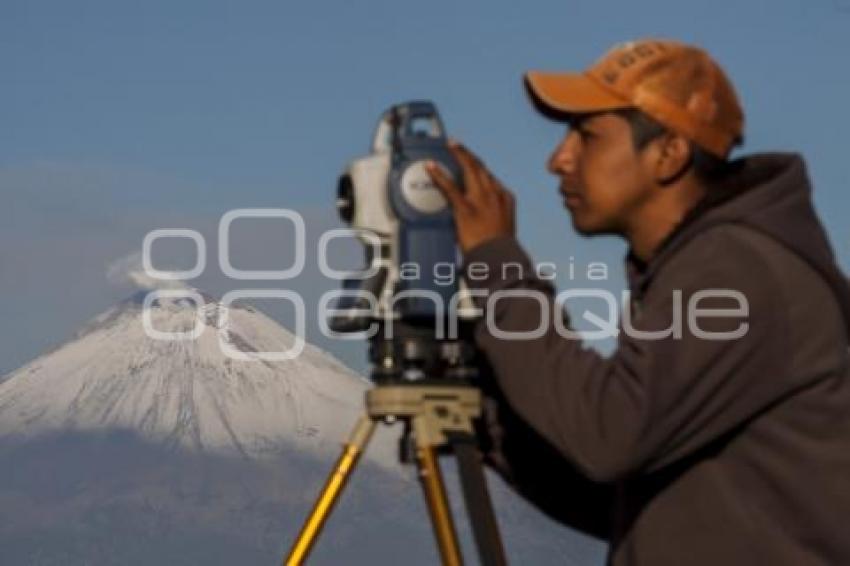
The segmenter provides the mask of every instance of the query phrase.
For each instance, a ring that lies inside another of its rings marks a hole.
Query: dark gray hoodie
[[[737,160],[731,173],[687,217],[645,265],[627,256],[630,293],[630,329],[658,336],[620,331],[617,350],[607,358],[560,333],[553,316],[561,316],[550,284],[535,277],[529,259],[513,238],[494,239],[470,251],[466,258],[467,281],[472,288],[510,292],[488,306],[492,324],[478,323],[475,339],[494,370],[487,424],[481,431],[489,462],[520,492],[555,518],[611,541],[610,563],[620,565],[850,564],[850,404],[850,292],[811,204],[811,189],[801,157],[788,154],[764,154]],[[534,301],[509,295],[517,290],[537,291],[551,313],[548,324]],[[535,339],[498,338],[493,325],[502,332],[545,330]],[[513,268],[504,279],[501,264],[513,261],[526,267],[521,277]],[[681,335],[667,332],[676,316],[681,305]],[[705,295],[708,289],[735,291],[737,295]],[[730,309],[722,317],[698,309]],[[709,339],[711,331],[737,338]],[[481,263],[489,266],[484,279]]]

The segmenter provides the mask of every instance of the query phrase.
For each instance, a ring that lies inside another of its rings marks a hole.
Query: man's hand
[[[513,195],[493,176],[474,154],[457,142],[450,141],[449,147],[461,167],[465,192],[461,190],[443,170],[433,162],[427,163],[427,169],[433,181],[442,192],[453,208],[459,244],[462,250],[466,252],[483,243],[501,236],[512,236],[515,232],[515,203]]]

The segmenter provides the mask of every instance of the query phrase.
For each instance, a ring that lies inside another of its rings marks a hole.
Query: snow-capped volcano
[[[253,307],[232,305],[226,308],[227,332],[220,332],[225,307],[205,294],[201,320],[196,320],[196,304],[186,299],[160,298],[152,302],[146,314],[143,291],[92,320],[70,341],[12,373],[0,383],[0,433],[27,437],[54,430],[130,429],[155,442],[219,452],[237,452],[250,457],[276,453],[287,447],[336,451],[357,418],[368,382],[341,364],[333,356],[307,344],[297,358],[281,361],[257,360],[256,352],[282,352],[291,348],[297,337]],[[149,315],[149,326],[162,333],[184,332],[205,325],[197,339],[161,340],[147,336],[143,316]],[[227,348],[240,354],[235,357],[226,353]]]
[[[225,307],[210,296],[202,296],[203,308],[184,298],[160,298],[146,306],[144,291],[96,317],[67,342],[8,375],[0,383],[0,564],[102,564],[106,565],[277,564],[292,541],[362,408],[368,382],[319,349],[307,344],[296,358],[278,361],[260,361],[258,353],[288,351],[297,337],[256,309],[235,304]],[[310,559],[313,564],[433,564],[439,559],[412,466],[400,466],[397,460],[398,427],[380,426]],[[491,485],[509,555],[513,563],[554,564],[601,564],[602,546],[545,520],[497,482]],[[447,487],[466,555],[473,556],[472,540],[452,464],[446,468]],[[203,329],[197,337],[171,341],[154,339],[144,330],[147,315],[150,328],[168,334]]]

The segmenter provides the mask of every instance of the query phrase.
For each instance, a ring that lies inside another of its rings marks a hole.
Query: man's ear
[[[653,167],[653,171],[656,181],[661,185],[669,185],[677,180],[688,171],[692,162],[691,142],[686,138],[671,131],[654,140],[656,144]]]

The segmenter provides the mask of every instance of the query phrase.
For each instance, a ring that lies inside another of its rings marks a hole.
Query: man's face
[[[638,152],[633,145],[631,127],[625,118],[613,112],[579,115],[572,120],[567,134],[549,159],[548,169],[560,178],[560,191],[566,207],[570,212],[575,230],[582,234],[625,234],[639,209],[647,201],[653,187],[653,178],[648,173],[648,159],[645,151]]]

